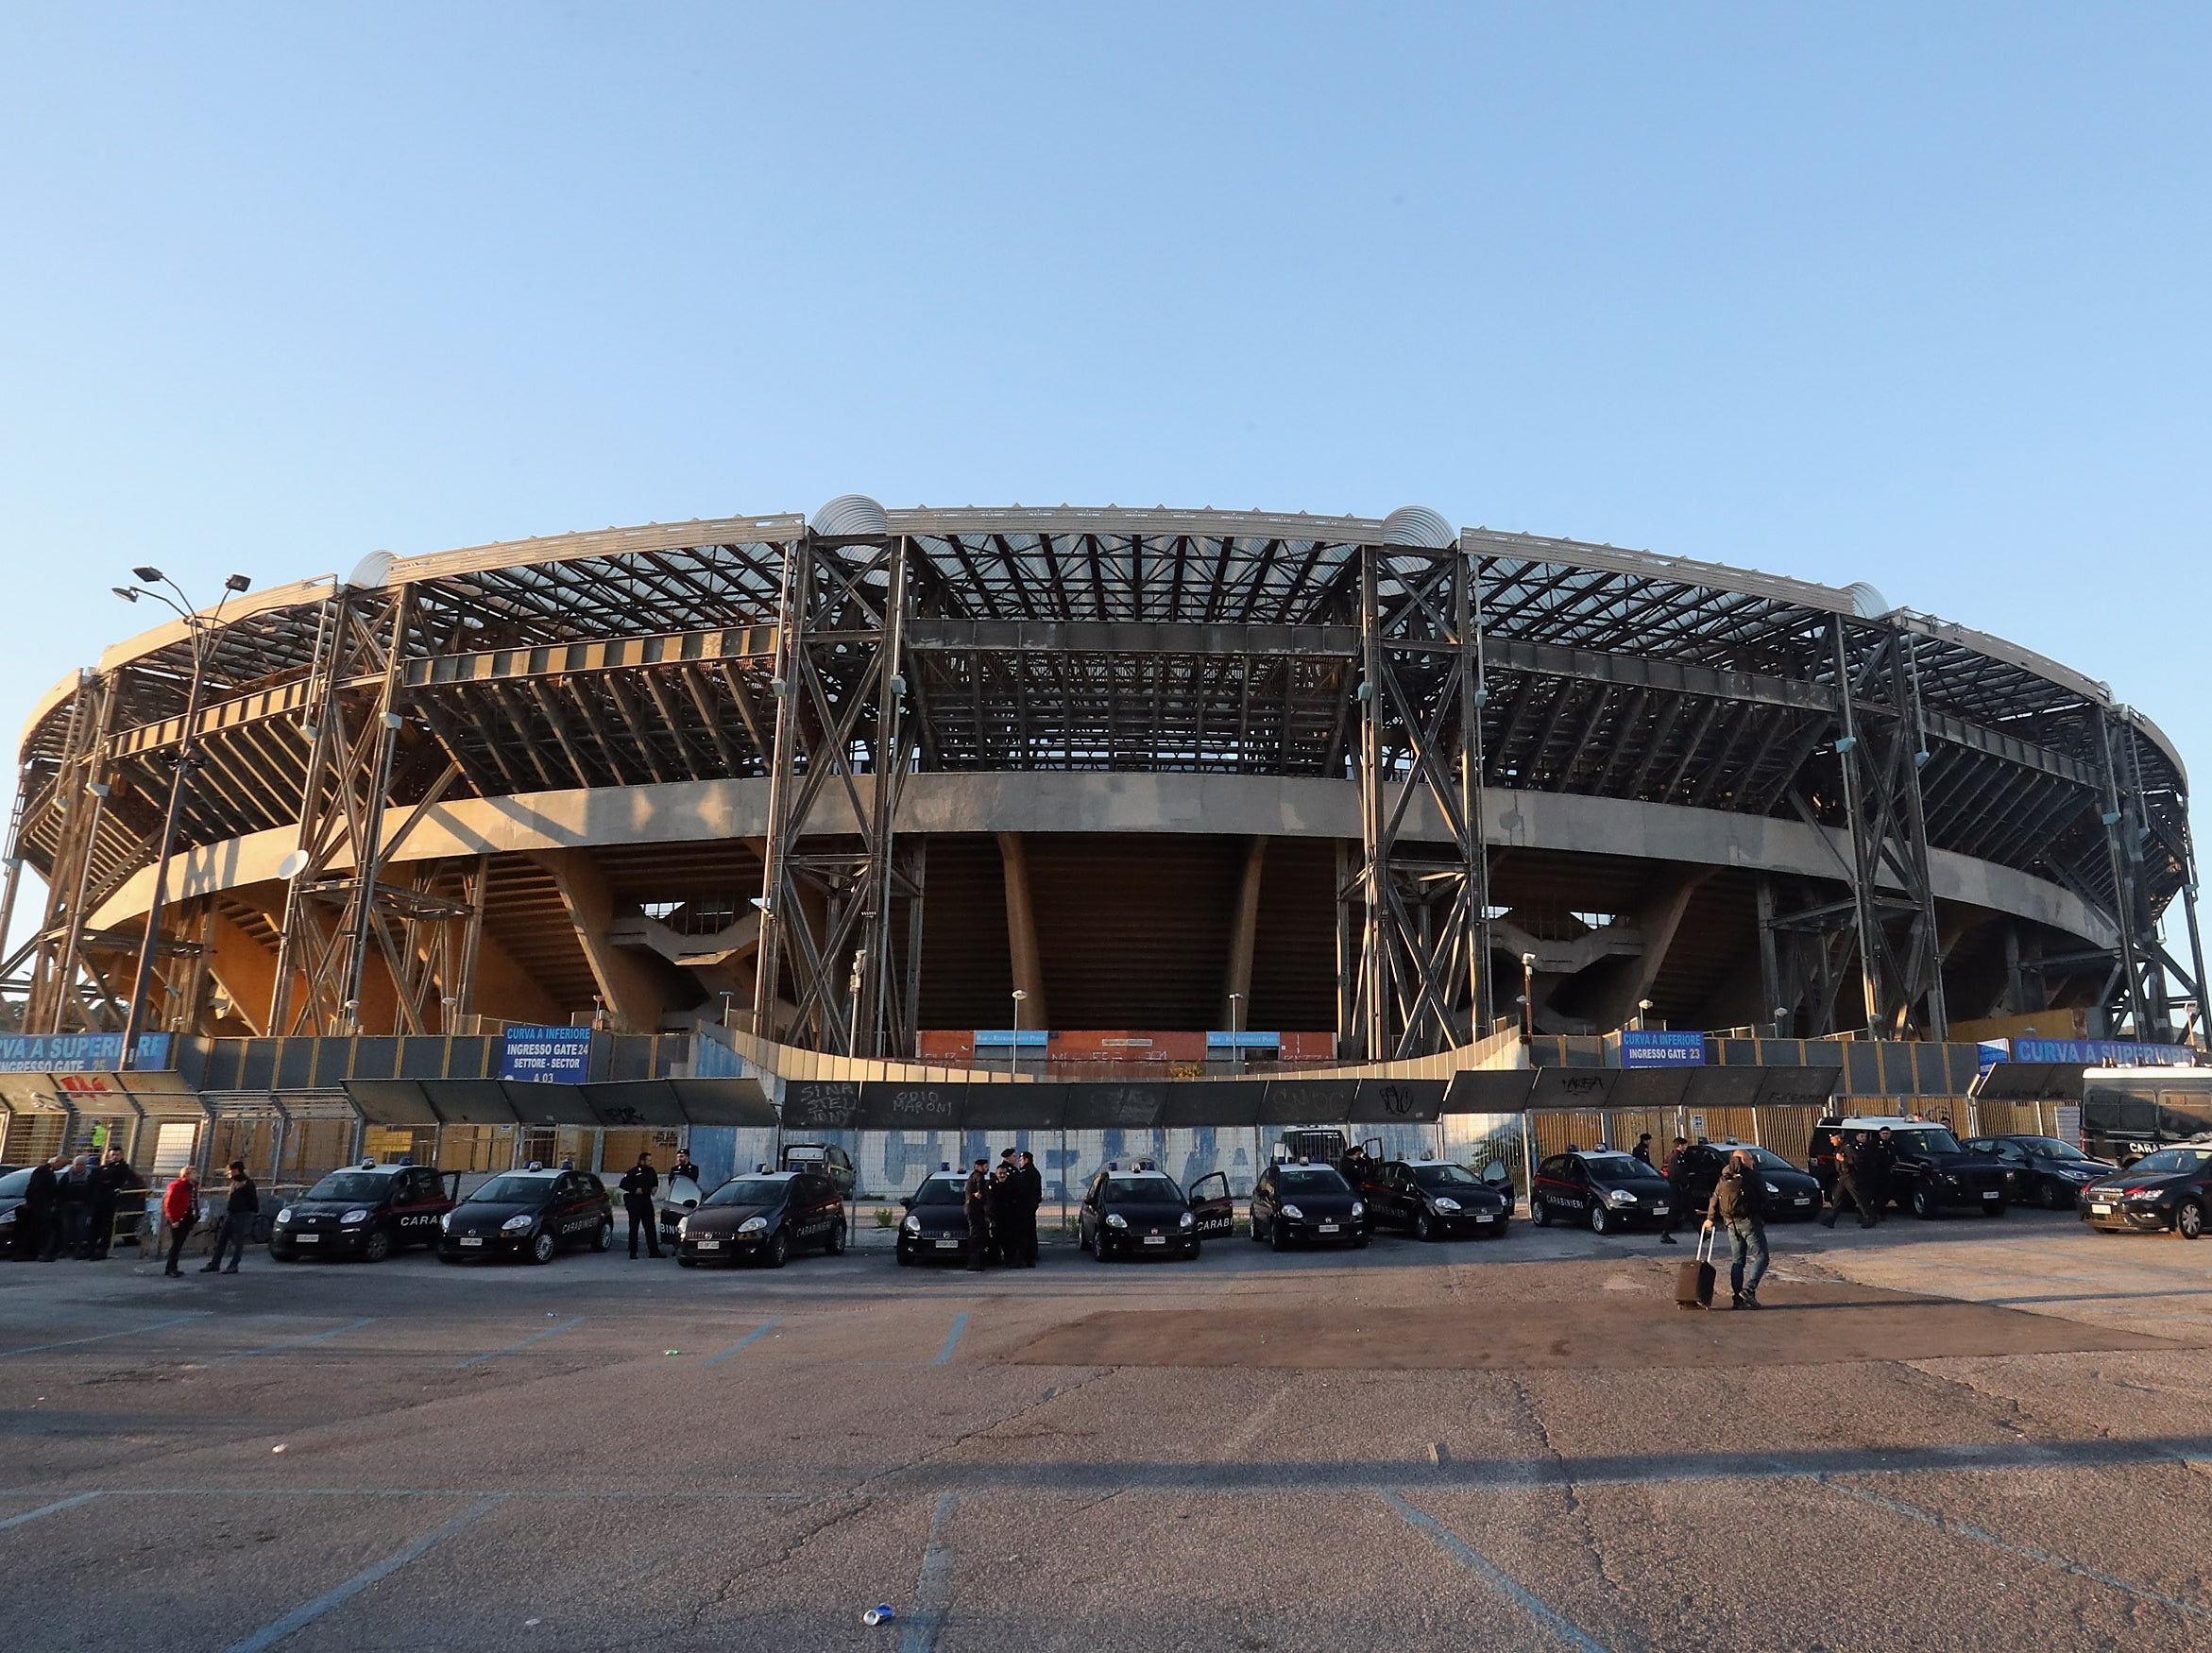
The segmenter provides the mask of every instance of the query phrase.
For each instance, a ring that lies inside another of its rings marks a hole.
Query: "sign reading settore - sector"
[[[512,1081],[570,1083],[585,1083],[588,1078],[592,1031],[587,1028],[544,1026],[510,1028],[504,1031],[500,1077]]]
[[[1705,1035],[1699,1031],[1682,1031],[1626,1030],[1621,1035],[1621,1060],[1624,1067],[1687,1066],[1705,1065]]]

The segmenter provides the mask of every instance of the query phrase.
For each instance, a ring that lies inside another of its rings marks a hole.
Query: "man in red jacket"
[[[168,1185],[162,1201],[162,1216],[170,1226],[171,1237],[164,1272],[167,1277],[182,1278],[179,1263],[183,1246],[197,1222],[199,1214],[199,1191],[195,1169],[187,1164]]]

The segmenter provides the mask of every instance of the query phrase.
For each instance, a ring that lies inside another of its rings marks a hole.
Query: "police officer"
[[[1873,1218],[1878,1224],[1888,1205],[1892,1176],[1896,1163],[1894,1138],[1889,1127],[1882,1127],[1874,1138],[1861,1138],[1856,1167],[1858,1186],[1867,1197]]]
[[[658,1259],[662,1255],[658,1244],[658,1227],[654,1197],[660,1181],[649,1152],[641,1152],[635,1167],[623,1176],[619,1185],[622,1194],[629,1230],[629,1255],[632,1260],[638,1259],[639,1235],[641,1228],[652,1258]]]
[[[679,1149],[669,1175],[672,1182],[677,1178],[688,1178],[704,1189],[703,1174],[692,1161],[687,1149]]]
[[[963,1187],[963,1211],[967,1225],[968,1246],[967,1269],[971,1271],[983,1271],[991,1240],[989,1214],[991,1181],[988,1158],[979,1156],[975,1159]]]
[[[1038,1212],[1041,1206],[1044,1189],[1041,1173],[1036,1167],[1031,1153],[1026,1150],[1020,1153],[1015,1178],[1020,1192],[1018,1202],[1021,1224],[1018,1265],[1027,1268],[1035,1268],[1038,1256]]]
[[[1725,1227],[1729,1236],[1731,1302],[1734,1308],[1759,1310],[1756,1290],[1770,1262],[1761,1202],[1762,1175],[1748,1150],[1732,1154],[1718,1180],[1705,1218],[1704,1228]]]
[[[110,1257],[120,1201],[125,1190],[136,1185],[137,1176],[119,1147],[107,1148],[103,1163],[94,1172],[92,1209],[91,1256],[97,1261]]]
[[[1690,1148],[1686,1138],[1678,1135],[1673,1139],[1672,1149],[1665,1162],[1663,1174],[1670,1186],[1669,1217],[1659,1235],[1661,1244],[1676,1245],[1675,1232],[1684,1216],[1687,1203],[1687,1154]]]
[[[56,1207],[59,1192],[58,1168],[65,1163],[60,1154],[32,1167],[17,1218],[23,1231],[19,1243],[19,1253],[26,1260],[54,1261],[54,1252],[48,1245],[49,1235],[58,1232]]]
[[[1832,1230],[1847,1198],[1863,1229],[1874,1226],[1874,1218],[1859,1180],[1859,1149],[1846,1143],[1840,1132],[1830,1133],[1829,1140],[1835,1155],[1835,1172],[1829,1194],[1829,1204],[1819,1219],[1822,1225]]]

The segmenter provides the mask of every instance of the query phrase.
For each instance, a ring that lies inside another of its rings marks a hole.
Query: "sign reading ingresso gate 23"
[[[1701,1031],[1676,1031],[1643,1030],[1625,1030],[1621,1034],[1620,1054],[1623,1067],[1701,1066],[1706,1063],[1705,1037]]]
[[[510,1027],[503,1033],[500,1078],[511,1081],[569,1083],[585,1083],[589,1076],[591,1029],[565,1026]]]

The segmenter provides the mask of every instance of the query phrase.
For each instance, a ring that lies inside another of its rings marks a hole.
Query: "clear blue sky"
[[[1583,537],[1882,589],[1891,600],[2005,635],[2104,679],[2212,766],[2200,653],[2207,582],[2207,221],[2212,13],[2201,8],[1674,6],[1464,8],[464,6],[45,6],[14,1],[0,15],[0,557],[12,577],[0,673],[10,731],[43,689],[145,618],[108,595],[128,564],[152,559],[202,593],[235,568],[263,585],[401,554],[614,523],[794,509],[855,489],[892,503],[1121,503],[1378,513],[1421,502],[1461,522]]]

